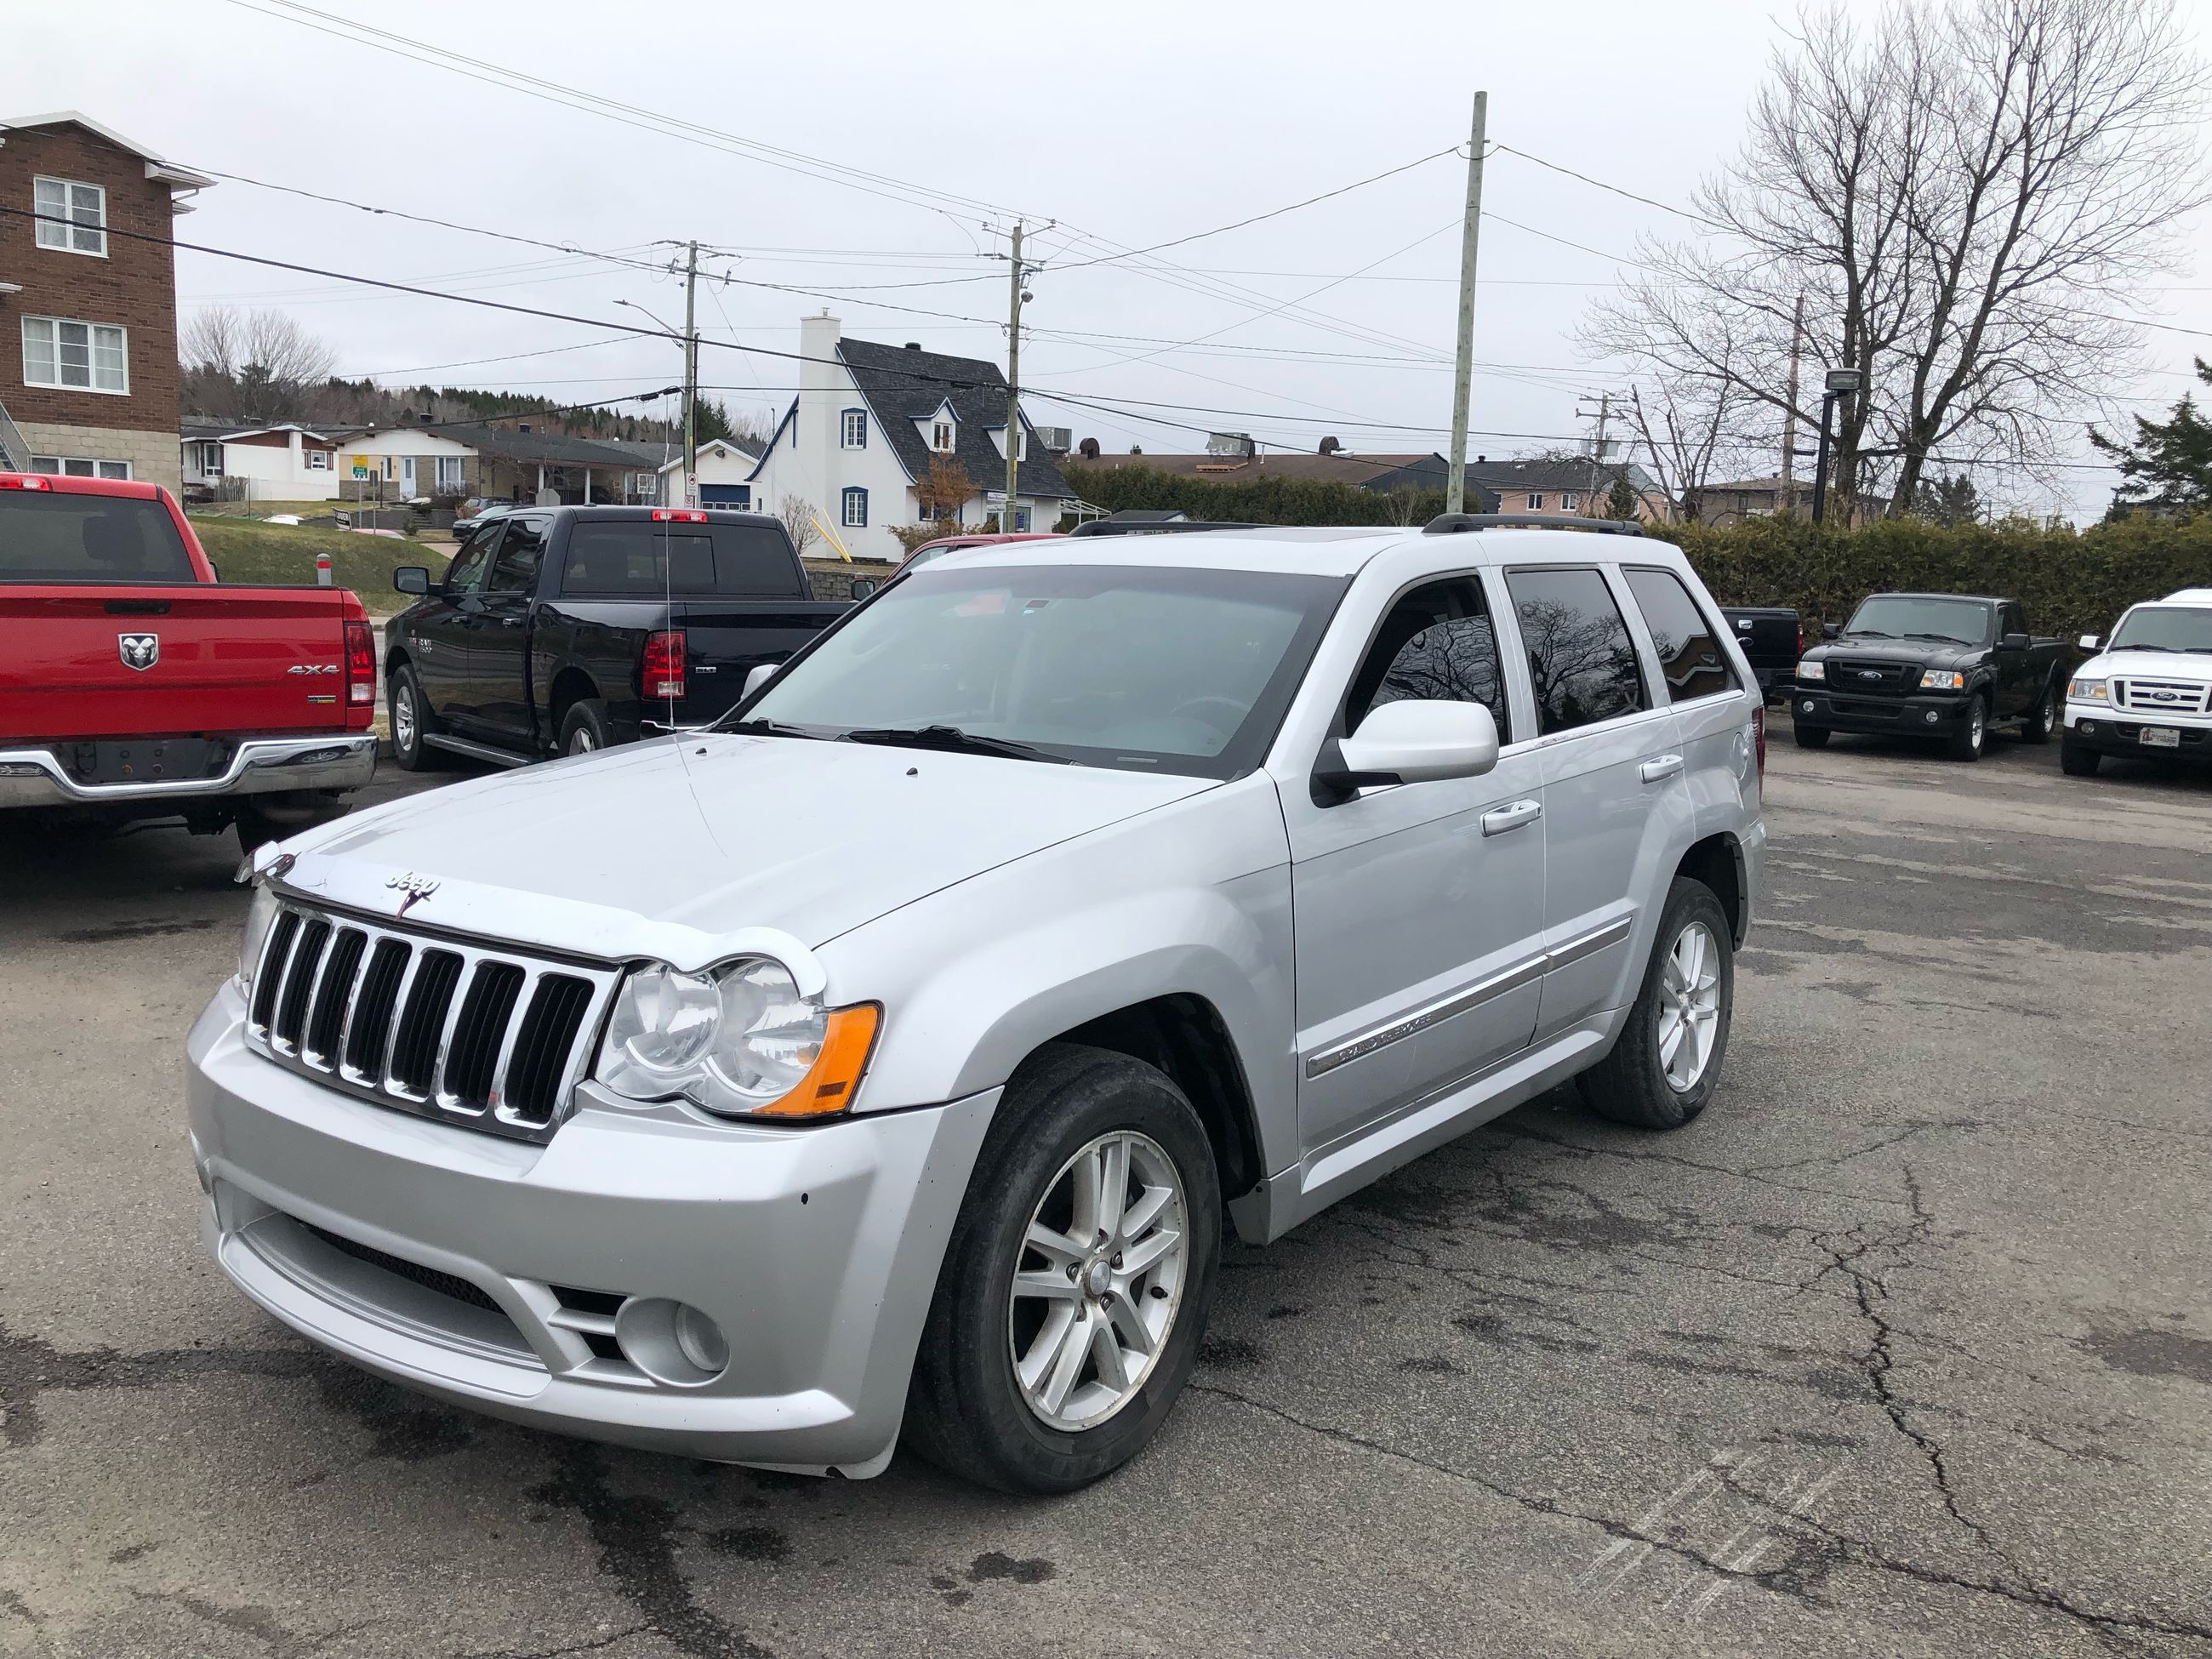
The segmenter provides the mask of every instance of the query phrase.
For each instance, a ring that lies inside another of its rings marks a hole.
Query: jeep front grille
[[[341,912],[325,912],[284,900],[270,928],[253,979],[246,1028],[248,1044],[280,1065],[380,1103],[495,1133],[539,1142],[550,1138],[590,1061],[599,1021],[621,970],[611,966],[545,962],[499,947],[411,934]]]

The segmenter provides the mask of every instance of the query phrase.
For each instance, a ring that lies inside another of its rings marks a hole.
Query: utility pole
[[[1022,307],[1025,299],[1022,252],[1024,225],[1018,221],[1012,232],[1009,331],[1007,368],[1008,398],[1006,447],[1005,499],[1000,511],[1000,532],[1012,533],[1015,528],[1022,429],[1019,401],[1018,358]]]
[[[1456,339],[1456,361],[1452,427],[1445,507],[1450,513],[1462,512],[1465,501],[1465,471],[1472,368],[1472,343],[1486,112],[1486,89],[1474,94],[1464,216]]]
[[[696,471],[697,335],[696,326],[696,294],[698,249],[696,240],[688,245],[684,339],[684,506],[696,508],[698,502]]]
[[[1800,386],[1800,362],[1803,325],[1804,296],[1802,291],[1796,299],[1790,352],[1780,472],[1781,491],[1777,510],[1794,514],[1794,465],[1796,434],[1796,409]]]
[[[1586,507],[1595,500],[1598,466],[1604,456],[1609,421],[1609,392],[1601,392],[1598,396],[1599,410],[1595,416],[1595,434],[1587,470]],[[1577,399],[1578,404],[1588,401],[1587,396]],[[1591,418],[1577,411],[1577,418]]]

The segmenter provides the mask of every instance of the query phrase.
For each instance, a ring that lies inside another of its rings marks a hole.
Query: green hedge
[[[1723,605],[1792,606],[1813,624],[1846,619],[1862,597],[1880,591],[1955,592],[1999,595],[2020,600],[2035,632],[2068,638],[2084,633],[2106,634],[2127,605],[2186,586],[2212,586],[2212,516],[2185,520],[2156,520],[2139,516],[2079,532],[2019,521],[1946,527],[1917,520],[1884,520],[1844,531],[1796,520],[1758,520],[1724,528],[1671,525],[1646,528],[1678,544]]]
[[[1110,513],[1131,510],[1181,510],[1194,519],[1276,525],[1358,526],[1386,523],[1401,516],[1416,526],[1444,511],[1443,491],[1417,491],[1383,495],[1351,484],[1319,480],[1279,478],[1224,483],[1169,474],[1134,463],[1109,468],[1071,470],[1069,481],[1084,500]]]

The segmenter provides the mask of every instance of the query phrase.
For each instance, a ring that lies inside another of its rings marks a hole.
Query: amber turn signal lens
[[[817,1062],[798,1085],[777,1101],[756,1109],[754,1116],[806,1117],[842,1113],[849,1109],[870,1057],[880,1023],[880,1006],[870,1002],[830,1012],[827,1030]]]

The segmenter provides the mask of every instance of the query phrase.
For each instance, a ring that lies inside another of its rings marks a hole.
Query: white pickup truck
[[[2098,653],[2078,667],[2069,684],[2062,743],[2062,767],[2069,775],[2092,776],[2105,756],[2212,763],[2212,588],[2191,588],[2129,608],[2102,648],[2096,635],[2081,636],[2081,647]]]

